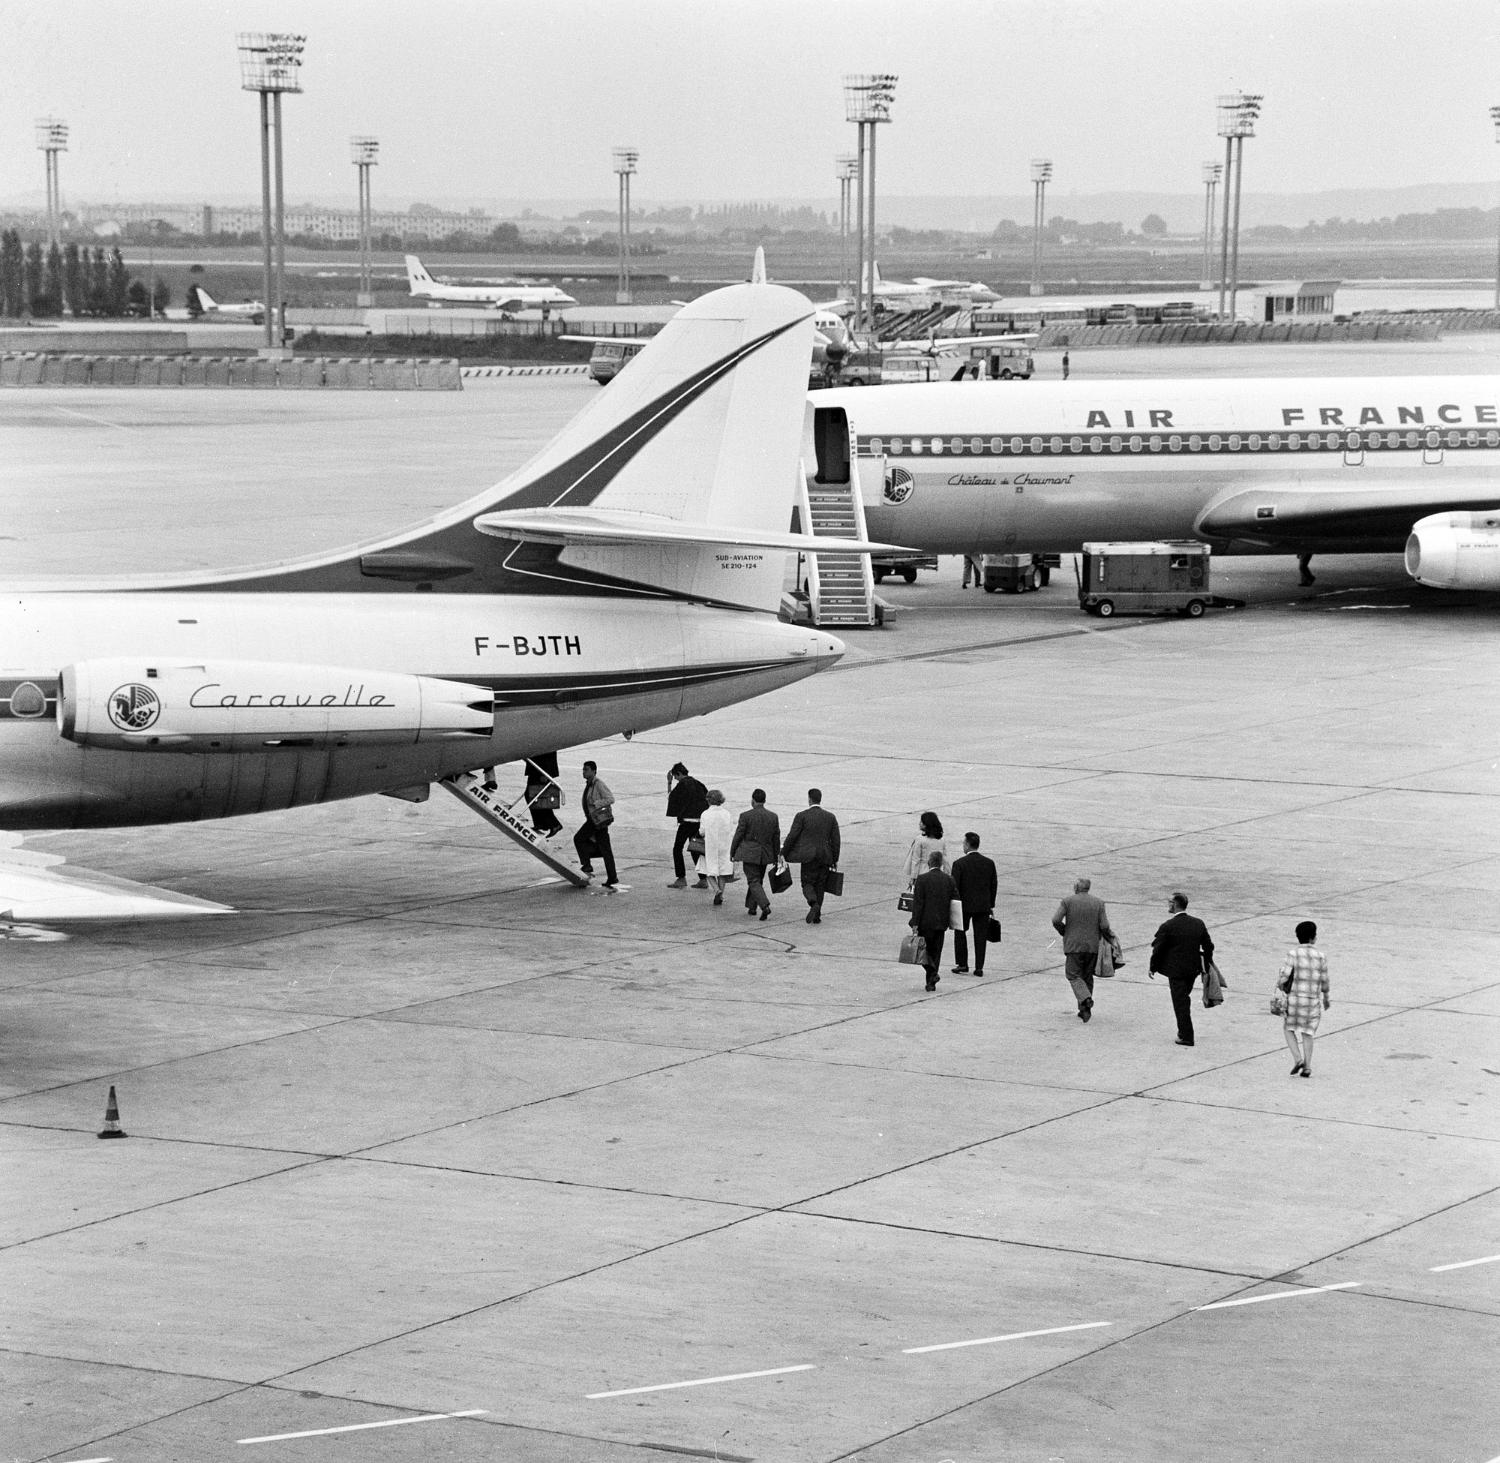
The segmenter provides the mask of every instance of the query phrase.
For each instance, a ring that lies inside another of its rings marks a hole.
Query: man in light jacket
[[[1078,1018],[1084,1022],[1090,1021],[1094,1003],[1093,994],[1100,941],[1106,939],[1113,943],[1115,939],[1103,902],[1090,893],[1091,881],[1087,877],[1075,880],[1073,894],[1062,899],[1052,919],[1053,927],[1064,937],[1065,973],[1078,1005]]]
[[[756,787],[752,793],[752,807],[740,814],[730,851],[731,857],[742,862],[747,884],[745,903],[747,914],[754,914],[758,907],[762,922],[769,917],[771,906],[764,885],[765,869],[777,861],[781,844],[778,816],[766,808],[766,792]]]
[[[841,849],[839,824],[835,816],[821,806],[822,792],[817,788],[810,788],[807,794],[809,806],[795,815],[782,850],[782,859],[800,864],[801,888],[809,907],[806,922],[812,924],[820,923],[829,870],[838,863]]]

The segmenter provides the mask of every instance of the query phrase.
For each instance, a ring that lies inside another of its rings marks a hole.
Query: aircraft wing
[[[995,345],[1028,343],[1038,339],[1038,334],[1034,332],[990,335],[958,336],[936,336],[919,345],[911,342],[894,341],[883,343],[882,348],[910,353],[915,350],[933,354],[953,354]]]
[[[560,546],[645,545],[700,545],[794,550],[808,552],[916,552],[899,546],[867,541],[798,534],[765,532],[719,524],[695,523],[643,514],[594,509],[540,508],[497,511],[480,515],[472,524],[478,531],[496,537]]]
[[[1428,483],[1397,482],[1382,486],[1348,487],[1288,484],[1232,489],[1209,504],[1199,516],[1194,530],[1204,538],[1249,541],[1270,547],[1289,544],[1312,546],[1320,543],[1401,547],[1417,519],[1443,512],[1500,507],[1500,490],[1492,479],[1451,477],[1444,473],[1445,481]]]
[[[156,887],[87,870],[60,867],[66,862],[61,856],[22,848],[18,836],[6,834],[0,846],[0,921],[53,923],[86,920],[152,919],[234,913],[230,907]]]

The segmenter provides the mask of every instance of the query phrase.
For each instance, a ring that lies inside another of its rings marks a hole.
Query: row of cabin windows
[[[1181,452],[1239,452],[1423,450],[1500,447],[1500,430],[1454,429],[1440,430],[1347,430],[1338,432],[1141,434],[962,437],[869,437],[860,443],[861,454],[974,456],[1102,453]],[[826,481],[846,480],[824,476],[824,452],[819,448],[819,476]]]

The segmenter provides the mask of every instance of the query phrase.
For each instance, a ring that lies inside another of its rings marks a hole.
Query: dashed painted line
[[[1493,1256],[1429,1267],[1429,1273],[1437,1273],[1467,1268],[1491,1263],[1500,1262],[1500,1255],[1491,1255]],[[1500,1463],[1500,1460],[1491,1460],[1491,1463]]]
[[[1289,1291],[1217,1302],[1192,1308],[1196,1311],[1207,1311],[1248,1305],[1292,1298],[1302,1298],[1318,1294],[1360,1286],[1363,1282],[1351,1281],[1319,1287]]]
[[[1111,1326],[1111,1322],[1096,1321],[1087,1323],[967,1340],[903,1349],[902,1355],[913,1355],[995,1344],[1036,1337],[1067,1333]]]
[[[616,1397],[717,1384],[813,1370],[818,1369],[813,1363],[725,1375],[586,1394],[586,1400],[598,1400]]]
[[[473,1409],[445,1414],[430,1414],[334,1427],[322,1429],[253,1437],[236,1440],[239,1445],[248,1445],[299,1439],[459,1418],[487,1415],[486,1409]]]

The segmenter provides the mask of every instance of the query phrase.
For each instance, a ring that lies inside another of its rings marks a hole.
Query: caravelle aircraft
[[[507,282],[496,285],[452,285],[434,281],[417,256],[407,255],[405,260],[410,296],[436,302],[481,304],[502,311],[512,312],[522,309],[562,309],[576,306],[578,301],[556,286]]]
[[[1219,552],[1283,554],[1405,552],[1408,571],[1423,583],[1444,588],[1500,590],[1500,377],[1029,382],[1025,388],[937,384],[823,390],[808,402],[806,457],[822,480],[858,479],[869,534],[931,552],[1075,552],[1088,540],[1200,539]]]
[[[422,798],[431,783],[475,769],[699,715],[786,685],[835,663],[844,649],[833,637],[777,619],[787,552],[828,543],[789,532],[798,469],[811,323],[807,299],[786,288],[758,284],[719,290],[682,309],[614,388],[594,400],[538,455],[499,486],[415,528],[357,548],[250,570],[7,591],[0,616],[0,829],[81,828],[211,819],[378,793]],[[134,913],[89,888],[47,872],[33,854],[23,876],[0,868],[0,910],[20,919]],[[192,912],[203,904],[157,894],[157,912]],[[859,552],[877,546],[853,540],[836,546]]]
[[[237,304],[222,304],[216,301],[199,285],[190,287],[195,291],[198,304],[203,315],[214,319],[247,320],[257,324],[264,323],[265,307],[261,301],[247,301]]]

